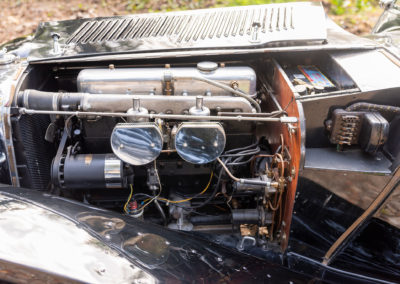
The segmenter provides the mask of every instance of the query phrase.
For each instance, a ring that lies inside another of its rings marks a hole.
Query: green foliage
[[[150,1],[148,0],[128,0],[127,7],[128,10],[131,11],[138,11],[145,9],[147,5]]]
[[[292,2],[297,1],[295,0],[221,0],[216,2],[220,2],[220,5],[229,6],[234,6],[249,5],[266,4],[275,3]],[[303,1],[305,0],[296,0],[298,1]]]
[[[132,12],[143,11],[153,12],[154,11],[165,11],[180,10],[197,9],[213,7],[232,6],[252,5],[263,4],[289,2],[297,1],[295,0],[199,0],[195,1],[187,0],[165,0],[161,1],[155,0],[127,0],[127,9]],[[323,0],[325,6],[326,6],[330,13],[338,15],[356,13],[372,6],[376,6],[378,0]],[[299,1],[305,1],[303,0],[296,0]]]
[[[192,9],[198,9],[211,7],[217,5],[218,1],[208,0],[199,0],[195,1],[187,0],[166,0],[162,1],[152,0],[128,0],[126,6],[128,10],[133,12],[140,11],[146,11],[150,12],[159,11],[185,10]]]
[[[350,14],[360,12],[377,4],[377,1],[373,0],[331,0],[327,2],[330,12],[337,15],[348,14]]]
[[[342,0],[331,0],[330,2],[331,6],[330,9],[333,14],[339,15],[344,14],[345,10],[344,3],[346,1]]]

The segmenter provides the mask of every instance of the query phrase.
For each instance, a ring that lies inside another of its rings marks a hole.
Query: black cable
[[[251,148],[254,147],[258,146],[258,142],[255,143],[247,146],[246,146],[239,148],[232,149],[224,152],[226,153],[224,154],[234,153],[232,152],[246,150]]]
[[[245,156],[258,154],[260,152],[260,148],[255,148],[257,149],[252,149],[251,151],[249,150],[237,153],[231,154],[227,154],[221,155],[222,158],[229,157],[240,157],[245,155]]]
[[[355,103],[345,108],[347,109],[344,110],[349,111],[357,111],[361,110],[376,111],[380,112],[389,113],[400,114],[400,107],[391,106],[389,105],[382,105],[369,103],[363,102],[358,102],[360,103]]]
[[[231,162],[235,163],[233,162],[239,162],[245,159],[246,157],[251,155],[252,156],[259,154],[262,151],[259,148],[258,149],[250,153],[248,152],[249,153],[240,154],[242,155],[237,157]]]
[[[225,152],[225,154],[221,155],[221,159],[224,163],[225,165],[229,167],[234,166],[241,166],[247,164],[253,160],[253,157],[261,152],[261,150],[257,143],[248,146],[237,149],[233,149],[229,151]],[[246,161],[245,158],[249,156],[251,156]],[[236,158],[233,160],[232,162],[232,158]],[[233,153],[236,152],[238,153]]]
[[[219,177],[218,181],[214,189],[214,190],[210,196],[204,201],[200,204],[195,206],[191,206],[188,208],[195,209],[200,208],[206,205],[214,198],[217,193],[219,188],[220,178],[221,177]],[[220,176],[222,172],[223,171],[221,171]]]
[[[245,161],[242,162],[236,161],[228,163],[225,164],[228,166],[239,166],[244,165],[249,163],[253,160],[253,156],[251,157]]]
[[[204,201],[202,203],[195,206],[183,206],[176,204],[174,204],[172,205],[180,208],[191,210],[189,209],[196,209],[204,206],[210,202],[215,196],[218,190],[220,182],[221,174],[222,176],[222,171],[221,171],[216,185],[211,195]],[[134,195],[134,198],[136,198],[136,196],[143,196],[147,198],[153,198],[155,197],[144,193],[138,193]],[[158,199],[158,201],[166,203],[168,203],[168,201],[166,200]],[[201,194],[197,194],[192,197],[193,198],[195,198],[199,196]]]
[[[216,184],[214,189],[210,196],[200,204],[199,204],[195,206],[180,206],[176,204],[173,205],[175,206],[186,209],[197,209],[202,207],[206,205],[214,198],[218,191],[221,177],[222,173],[222,171],[220,171],[220,175],[219,173],[217,184]]]

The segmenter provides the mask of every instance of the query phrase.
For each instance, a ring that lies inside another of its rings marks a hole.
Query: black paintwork
[[[398,274],[395,268],[397,255],[391,253],[392,246],[387,247],[383,262],[393,266],[391,272],[387,267],[369,266],[369,273],[371,277],[360,275],[365,273],[365,268],[355,262],[356,256],[361,254],[366,243],[371,248],[368,238],[357,238],[353,245],[341,256],[336,260],[332,267],[326,267],[320,264],[318,260],[323,252],[340,232],[332,235],[332,228],[344,228],[340,222],[332,207],[336,204],[335,197],[331,198],[332,202],[326,209],[330,216],[325,223],[318,223],[305,219],[295,218],[292,227],[294,231],[289,252],[283,256],[273,250],[245,251],[259,257],[241,253],[229,247],[229,239],[220,239],[218,244],[213,241],[204,239],[193,234],[168,230],[160,226],[145,222],[116,213],[96,208],[80,203],[26,189],[5,187],[0,190],[1,194],[20,202],[29,203],[48,210],[76,223],[80,228],[87,231],[106,245],[117,251],[131,262],[162,282],[171,283],[185,282],[196,283],[214,283],[218,282],[241,283],[291,283],[329,282],[336,283],[374,283],[381,282],[380,278],[395,282]],[[117,220],[127,223],[125,227],[119,230],[110,229],[107,225],[107,220]],[[387,225],[373,221],[367,231],[379,229],[389,233]],[[141,236],[144,245],[140,249],[130,245],[128,241]],[[348,223],[357,214],[358,210],[348,211]],[[314,212],[298,210],[297,215],[306,218],[306,212]],[[378,250],[385,246],[385,242],[379,242],[374,248]],[[312,200],[317,203],[318,197],[324,197],[311,190],[311,193],[316,194]],[[304,225],[303,221],[307,222],[307,229],[299,230]],[[369,262],[374,263],[367,255],[362,255]],[[393,236],[398,239],[399,234],[397,230]],[[167,248],[162,244],[164,240],[169,244]],[[309,209],[314,205],[310,204],[303,207]],[[383,272],[380,275],[376,273],[377,269]],[[70,277],[75,278],[72,270]],[[393,246],[398,246],[398,242],[394,242]],[[321,210],[320,217],[325,216]],[[394,232],[393,227],[390,232]]]
[[[291,236],[289,240],[289,250],[313,260],[317,263],[321,263],[324,255],[329,248],[336,240],[363,212],[360,208],[337,196],[315,183],[303,178],[298,189],[298,196],[295,205],[291,228]],[[331,267],[371,277],[393,282],[400,282],[400,230],[376,218],[372,218],[352,241],[348,243],[346,249],[331,263]],[[288,261],[292,259],[289,254]]]
[[[307,283],[310,277],[292,271],[280,265],[269,263],[263,260],[227,249],[205,240],[180,232],[172,231],[159,226],[115,213],[87,206],[81,203],[51,196],[34,191],[17,188],[1,188],[0,193],[17,200],[33,204],[51,211],[77,223],[80,228],[87,231],[106,245],[117,251],[131,262],[149,273],[163,283],[215,283],[219,281],[233,283],[287,283],[291,281],[295,283]],[[116,219],[127,223],[122,230],[111,230],[107,225],[107,220],[114,223]],[[135,246],[128,245],[128,241],[136,237],[141,237],[143,246],[139,249]],[[164,240],[168,242],[168,248],[163,247]],[[69,277],[74,278],[74,270]],[[71,251],[80,249],[71,247]]]

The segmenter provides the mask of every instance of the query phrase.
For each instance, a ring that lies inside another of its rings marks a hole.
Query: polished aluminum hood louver
[[[325,16],[322,6],[318,3],[301,3],[277,4],[198,10],[157,14],[147,14],[109,18],[102,18],[84,21],[66,41],[66,45],[77,45],[106,44],[112,42],[127,42],[132,41],[137,42],[138,49],[148,48],[153,49],[168,49],[202,47],[228,47],[249,46],[276,42],[321,41],[326,39]]]
[[[296,46],[318,45],[327,40],[327,24],[324,10],[320,2],[300,2],[296,3],[275,4],[220,8],[162,13],[154,13],[135,15],[61,21],[41,23],[38,27],[32,43],[35,47],[29,52],[28,62],[75,60],[85,56],[87,61],[96,56],[117,55],[131,59],[133,55],[143,54],[147,58],[166,56],[167,52],[176,52],[176,56],[181,56],[185,53],[204,55],[204,52],[227,52],[231,50],[242,51],[251,48],[282,48]]]

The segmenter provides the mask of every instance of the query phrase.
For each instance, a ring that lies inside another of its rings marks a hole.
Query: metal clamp
[[[237,248],[239,251],[243,251],[244,250],[246,241],[250,241],[251,242],[251,246],[255,246],[256,244],[256,239],[253,237],[249,236],[245,236],[241,238],[243,239],[238,243]]]

